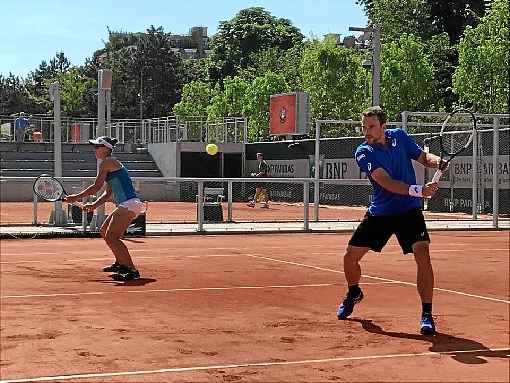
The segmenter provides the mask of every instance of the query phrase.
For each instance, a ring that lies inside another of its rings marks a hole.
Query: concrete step
[[[53,160],[12,160],[6,161],[2,159],[0,162],[1,169],[53,169],[54,165]]]
[[[31,160],[15,160],[6,161],[2,160],[0,163],[0,168],[6,170],[14,170],[18,169],[22,170],[37,169],[54,169],[54,160],[41,160],[37,161]],[[95,162],[79,160],[74,161],[63,161],[63,170],[95,170],[97,166]],[[139,170],[159,170],[153,161],[124,161],[123,163],[128,169]]]
[[[36,177],[44,173],[48,174],[53,175],[53,169],[38,168],[36,169],[0,169],[0,176],[5,177]],[[69,170],[63,169],[63,177],[96,177],[96,169],[84,170]],[[160,170],[131,170],[130,168],[129,173],[131,177],[162,177]]]
[[[34,160],[53,160],[53,152],[11,152],[7,151],[5,152],[0,152],[0,158],[4,160],[15,160],[19,159]]]
[[[96,166],[97,166],[95,162],[79,161],[63,161],[63,170],[96,170]],[[159,171],[156,164],[152,161],[122,161],[123,165],[130,170],[152,170]]]
[[[36,177],[42,174],[48,174],[53,175],[53,168],[44,168],[38,167],[40,168],[24,169],[1,169],[0,172],[0,176],[5,177]]]
[[[121,161],[153,161],[151,155],[147,153],[133,153],[119,152],[115,152],[113,156]],[[62,160],[70,160],[81,159],[89,161],[96,161],[95,153],[67,153],[63,152],[62,155]]]
[[[15,152],[5,151],[0,153],[0,159],[7,160],[53,160],[53,152],[48,152],[44,151],[40,152]],[[151,161],[153,160],[150,154],[146,153],[136,153],[116,152],[115,157],[122,161]],[[72,160],[74,161],[78,159],[92,162],[96,160],[94,153],[68,153],[64,152],[62,155],[62,160]]]
[[[52,152],[54,149],[54,143],[45,143],[25,142],[20,144],[13,142],[0,142],[0,152],[14,151],[29,152]],[[91,145],[87,143],[71,144],[73,143],[62,143],[62,152],[69,152],[80,153],[93,152]],[[121,151],[131,151],[131,149],[136,150],[132,144],[119,144],[116,146],[116,150]]]

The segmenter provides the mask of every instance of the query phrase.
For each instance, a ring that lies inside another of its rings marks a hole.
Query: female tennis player
[[[106,181],[106,189],[96,201],[84,205],[85,210],[92,211],[112,198],[117,208],[107,217],[100,230],[101,235],[115,256],[115,261],[112,265],[105,267],[102,271],[116,273],[113,279],[124,281],[134,280],[140,278],[139,272],[134,265],[128,250],[121,237],[131,223],[137,216],[145,211],[145,206],[137,196],[126,168],[118,160],[111,156],[113,149],[119,140],[106,136],[101,136],[88,142],[94,146],[96,158],[102,160],[98,174],[93,185],[89,186],[81,192],[73,195],[68,195],[65,200],[71,203],[98,192],[103,186]]]

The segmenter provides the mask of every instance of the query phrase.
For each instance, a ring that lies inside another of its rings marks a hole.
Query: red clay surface
[[[259,204],[254,208],[250,208],[244,203],[233,203],[233,221],[302,221],[304,213],[302,204],[281,203],[271,203],[269,209],[261,209]],[[196,204],[189,202],[148,202],[147,221],[153,223],[184,222],[196,222]],[[31,224],[33,219],[32,203],[26,202],[1,202],[0,207],[0,225],[19,224]],[[354,221],[361,220],[366,211],[366,207],[356,207],[320,205],[319,218],[324,221]],[[459,220],[472,218],[471,214],[457,213],[439,213],[425,212],[426,219],[452,219]],[[41,201],[38,205],[38,223],[48,223],[53,204]],[[224,219],[227,219],[227,203],[222,203]],[[492,215],[479,215],[478,219],[492,219]],[[107,212],[112,211],[114,206],[108,203],[105,208]],[[309,206],[309,216],[313,218],[313,205]]]
[[[327,382],[377,381],[381,382],[438,381],[462,382],[509,381],[509,283],[508,232],[433,232],[432,237],[432,255],[436,276],[434,311],[439,333],[434,338],[418,335],[418,322],[421,309],[415,287],[415,264],[412,256],[403,256],[393,239],[379,256],[370,252],[363,261],[362,287],[366,297],[348,321],[338,321],[335,314],[338,302],[346,291],[341,256],[349,236],[337,234],[151,237],[126,241],[143,277],[140,281],[123,284],[115,283],[100,268],[111,262],[112,257],[102,239],[3,240],[0,244],[1,330],[0,376],[2,380],[96,382]]]

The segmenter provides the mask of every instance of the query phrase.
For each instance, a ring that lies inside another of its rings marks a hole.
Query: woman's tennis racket
[[[471,111],[461,108],[455,110],[448,115],[442,125],[439,138],[440,142],[440,164],[432,179],[432,182],[438,182],[445,170],[453,159],[469,147],[473,140],[476,130],[476,117]]]
[[[63,186],[61,182],[57,179],[47,174],[43,174],[38,176],[34,182],[33,187],[34,193],[40,198],[50,202],[61,201],[65,200],[66,196],[68,195]],[[76,203],[72,203],[75,205],[83,209],[83,205]]]

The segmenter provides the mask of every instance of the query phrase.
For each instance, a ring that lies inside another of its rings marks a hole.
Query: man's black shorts
[[[349,245],[360,247],[369,247],[372,251],[380,252],[390,238],[392,234],[395,234],[402,249],[404,254],[412,253],[412,245],[419,241],[430,241],[425,222],[421,209],[414,209],[401,214],[382,216],[372,216],[367,213],[362,221],[349,241]]]

